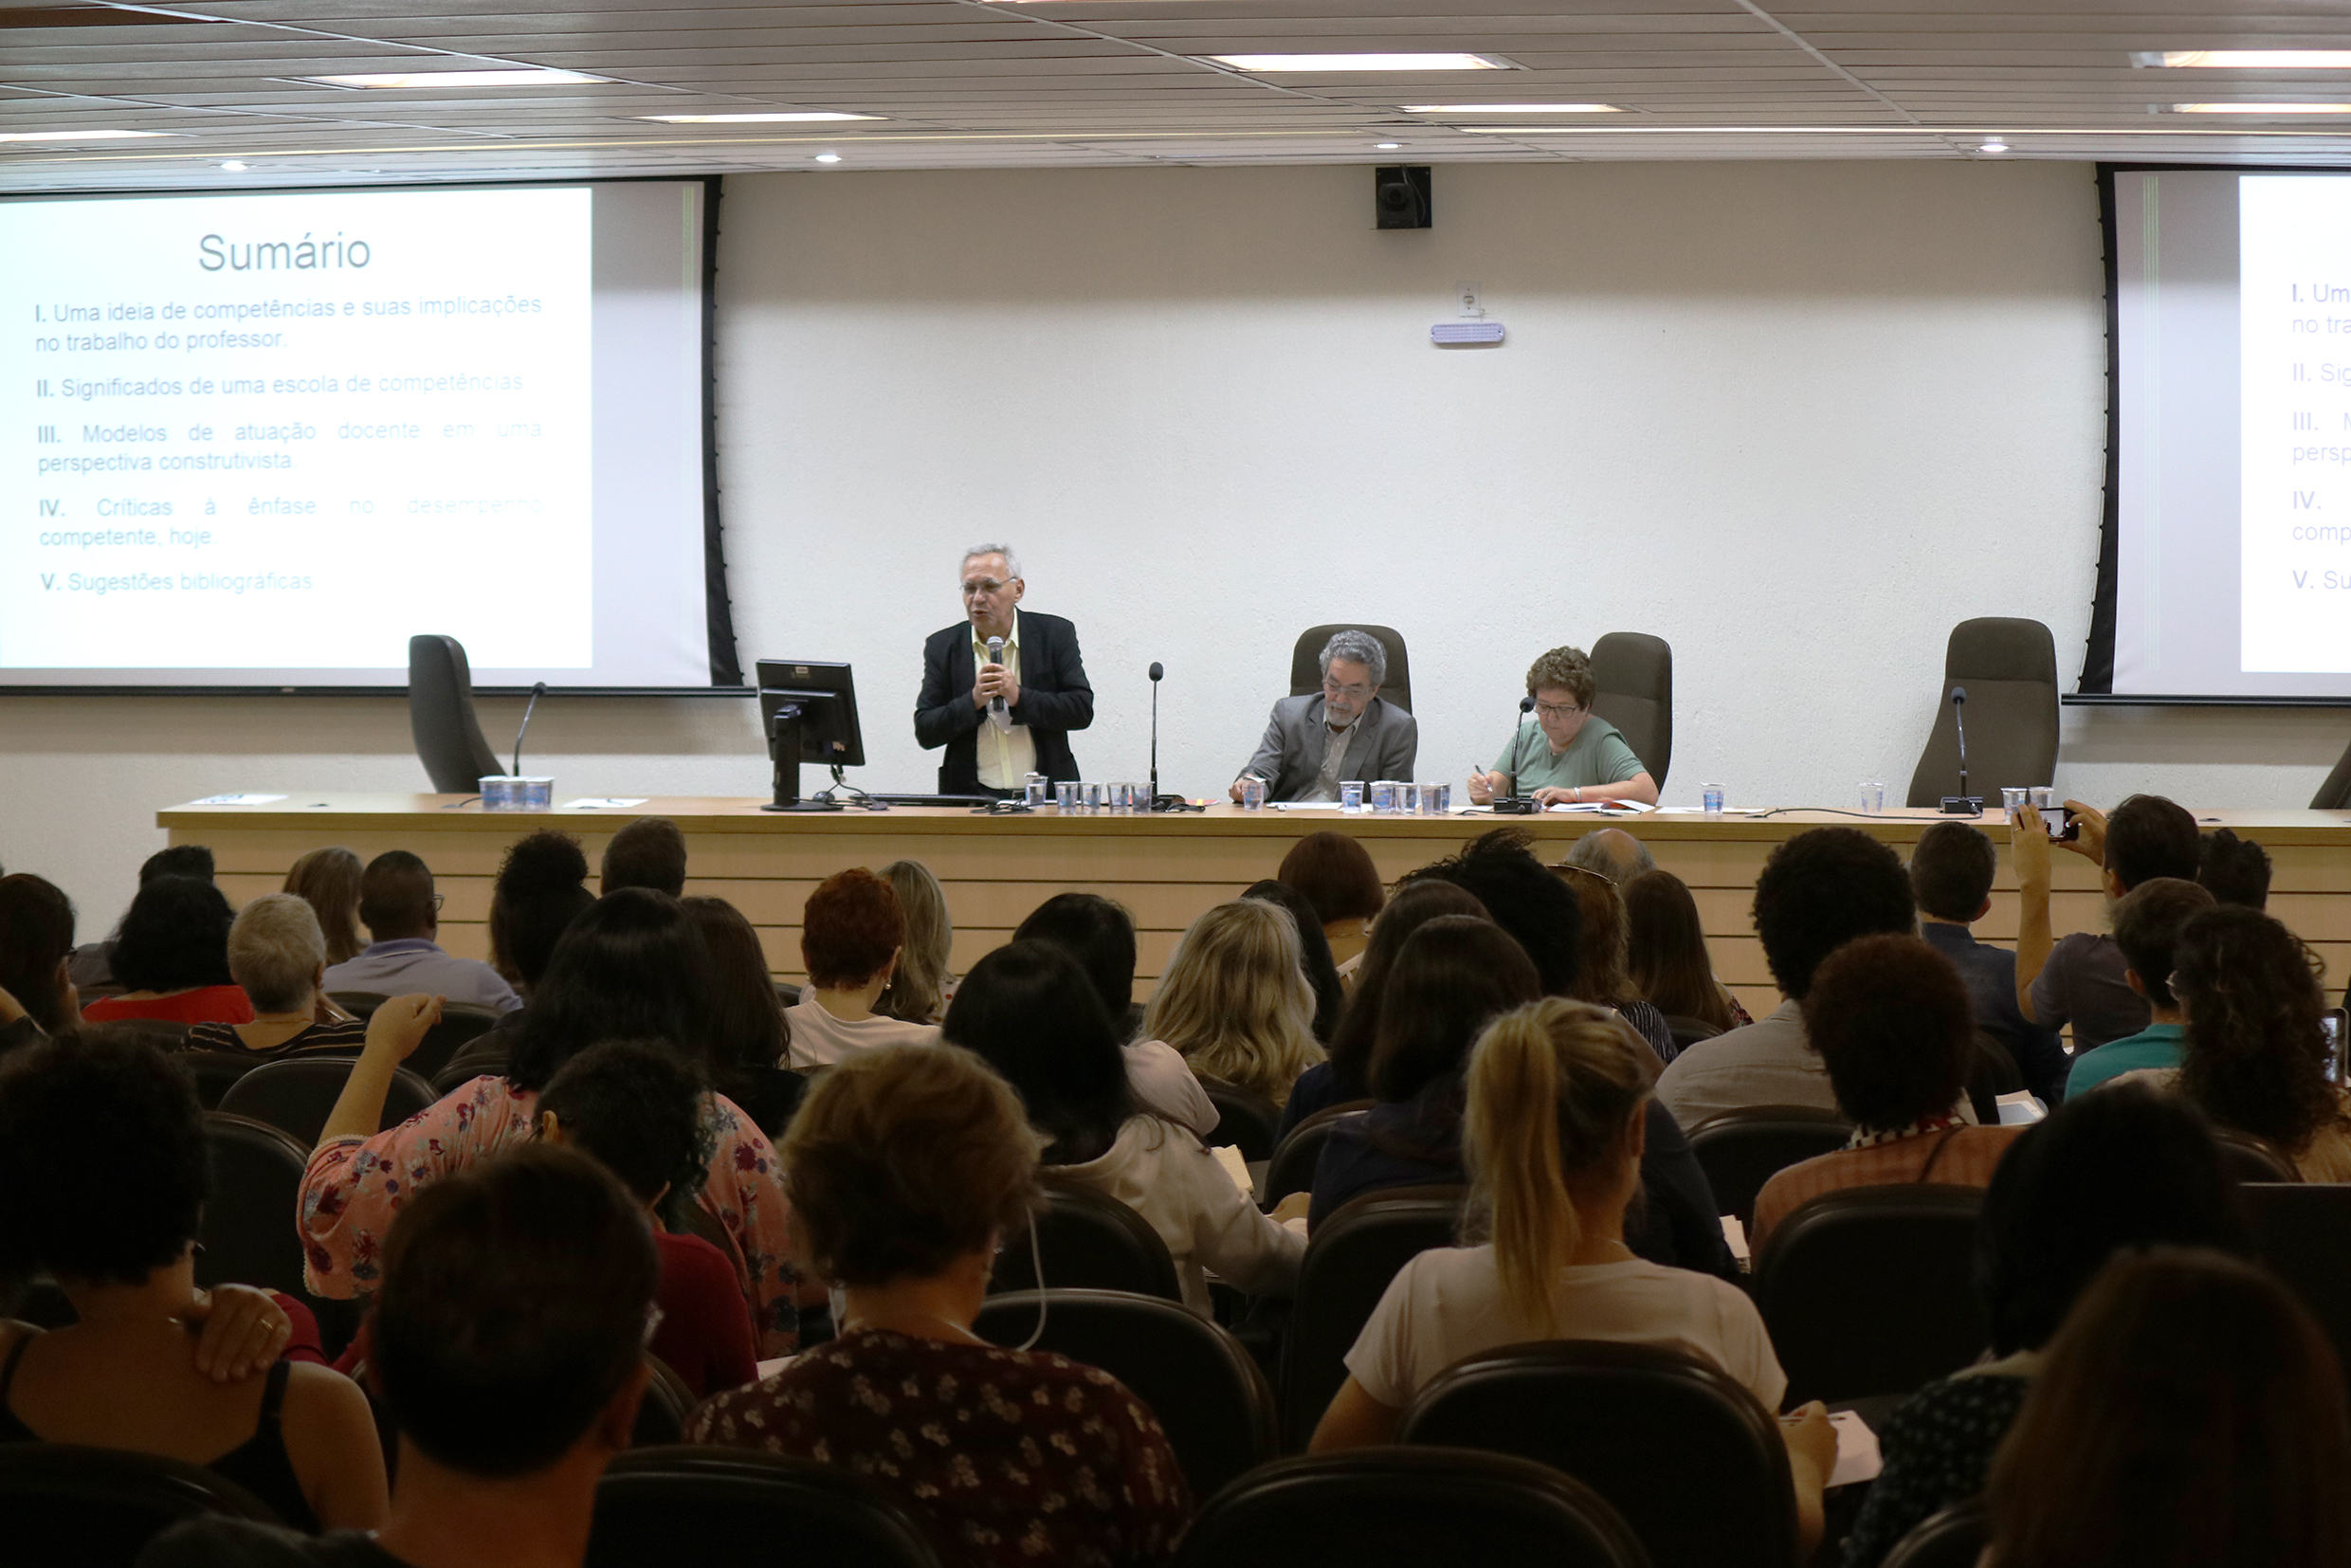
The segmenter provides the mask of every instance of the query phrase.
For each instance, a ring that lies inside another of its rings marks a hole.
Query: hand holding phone
[[[2062,807],[2050,807],[2040,809],[2048,838],[2052,842],[2072,842],[2078,840],[2080,832],[2080,823],[2073,813]]]

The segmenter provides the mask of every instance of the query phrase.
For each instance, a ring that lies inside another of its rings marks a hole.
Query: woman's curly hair
[[[2321,1025],[2323,963],[2309,946],[2275,920],[2248,907],[2221,905],[2194,916],[2183,925],[2174,950],[2173,988],[2188,1011],[2179,1088],[2218,1121],[2263,1138],[2289,1154],[2304,1150],[2321,1128],[2344,1119],[2342,1098],[2325,1077],[2325,1043]]]

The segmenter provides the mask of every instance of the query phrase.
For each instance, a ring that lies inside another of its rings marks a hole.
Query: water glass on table
[[[1242,798],[1240,803],[1245,810],[1260,810],[1266,805],[1267,791],[1267,781],[1254,775],[1245,775],[1242,779]]]

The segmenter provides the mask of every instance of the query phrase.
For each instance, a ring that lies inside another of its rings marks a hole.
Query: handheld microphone
[[[1499,814],[1532,814],[1538,809],[1535,802],[1519,790],[1517,759],[1523,735],[1525,716],[1535,707],[1535,699],[1530,695],[1521,699],[1514,722],[1513,736],[1505,757],[1510,776],[1510,793],[1492,801],[1492,810]]]
[[[1950,694],[1957,734],[1959,778],[1959,794],[1942,797],[1940,810],[1942,813],[1957,815],[1981,815],[1982,800],[1969,793],[1969,772],[1967,762],[1964,725],[1964,707],[1967,698],[1965,686],[1954,685]]]
[[[1159,789],[1157,763],[1157,705],[1158,686],[1165,671],[1161,663],[1154,660],[1148,667],[1148,677],[1152,685],[1150,771],[1151,810],[1159,811]]]
[[[535,683],[516,739],[513,755],[512,774],[516,776],[520,776],[519,759],[524,737],[537,702],[547,691],[547,684],[543,681]]]
[[[989,709],[989,717],[998,729],[1010,729],[1009,714],[1003,698],[999,696],[992,700]],[[1000,636],[991,635],[986,642],[990,664],[1002,665],[1006,641]]]

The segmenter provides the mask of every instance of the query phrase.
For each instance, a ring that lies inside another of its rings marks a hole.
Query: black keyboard
[[[867,793],[864,799],[874,804],[895,807],[923,808],[961,808],[993,806],[996,796],[940,794]],[[853,806],[859,803],[856,797],[842,797],[845,804]]]

